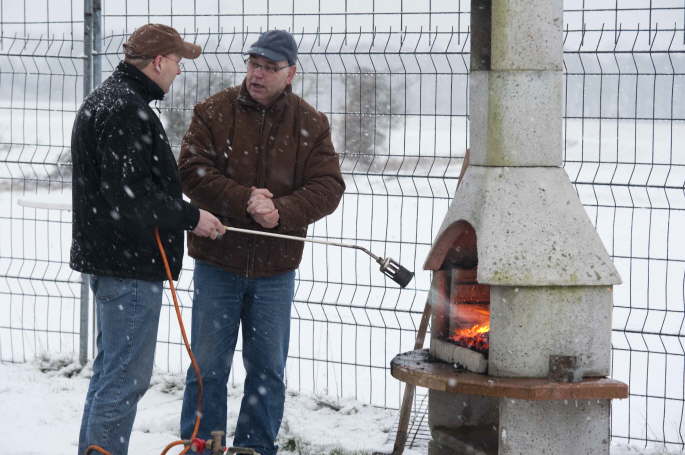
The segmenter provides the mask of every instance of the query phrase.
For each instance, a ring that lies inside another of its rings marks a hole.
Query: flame
[[[483,323],[468,328],[462,329],[455,329],[453,334],[452,334],[451,338],[467,338],[476,337],[482,334],[487,334],[490,330],[490,323]]]
[[[462,346],[482,352],[486,352],[489,347],[489,334],[490,328],[489,313],[489,309],[486,305],[468,304],[459,305],[461,321],[468,321],[474,324],[463,328],[464,323],[462,322],[462,328],[454,329],[449,339]]]

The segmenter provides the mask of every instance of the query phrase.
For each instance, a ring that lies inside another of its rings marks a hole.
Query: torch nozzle
[[[380,270],[387,276],[397,283],[402,288],[406,287],[408,283],[412,280],[414,273],[405,268],[395,260],[389,257],[385,258],[378,258],[377,261],[380,265]]]

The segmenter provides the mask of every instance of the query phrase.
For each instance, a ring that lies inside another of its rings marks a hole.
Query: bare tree
[[[226,78],[225,74],[208,71],[193,73],[183,73],[174,84],[167,108],[162,111],[166,131],[176,159],[180,151],[180,143],[190,124],[194,107],[197,103],[235,83],[233,78]]]
[[[391,115],[400,112],[400,97],[396,94],[392,93],[390,75],[377,73],[363,67],[358,74],[345,74],[343,81],[345,88],[345,95],[342,101],[344,114],[338,118],[336,125],[337,148],[343,159],[351,159],[369,165],[374,162],[379,165],[388,156],[379,152],[385,143],[391,127]]]

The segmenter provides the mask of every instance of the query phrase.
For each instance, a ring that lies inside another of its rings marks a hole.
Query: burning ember
[[[483,353],[487,353],[489,346],[490,316],[489,304],[465,303],[460,304],[455,304],[456,314],[454,321],[456,327],[448,338],[452,341],[464,347],[472,349]]]

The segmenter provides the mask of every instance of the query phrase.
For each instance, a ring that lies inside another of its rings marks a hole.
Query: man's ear
[[[294,77],[296,73],[296,65],[293,65],[288,68],[289,75],[288,73],[288,81],[287,79],[288,84],[291,84]]]
[[[153,67],[157,72],[161,72],[161,63],[162,57],[161,55],[157,55],[152,61],[153,65]]]

